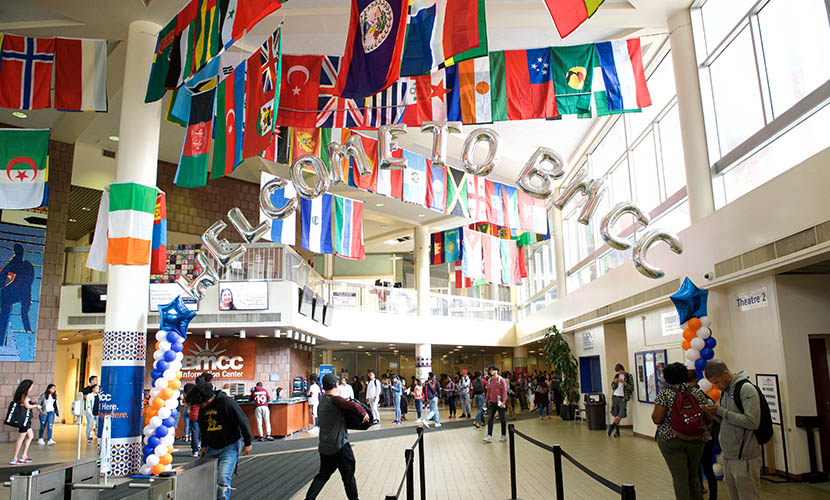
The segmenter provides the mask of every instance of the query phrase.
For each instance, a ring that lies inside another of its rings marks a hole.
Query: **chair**
[[[585,418],[585,410],[583,409],[578,408],[574,410],[574,421],[579,420],[583,422],[584,422]]]

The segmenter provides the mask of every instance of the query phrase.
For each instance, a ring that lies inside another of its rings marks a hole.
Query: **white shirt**
[[[43,411],[44,413],[53,412],[55,411],[55,400],[54,396],[49,395],[43,402]]]
[[[94,392],[89,392],[91,393],[87,394],[85,399],[86,409],[87,412],[92,413],[96,395]]]
[[[376,378],[375,379],[368,381],[366,392],[366,399],[371,401],[375,398],[379,397],[380,393],[381,387],[380,381]]]
[[[624,376],[620,376],[619,373],[615,379],[617,383],[617,387],[614,389],[613,396],[625,397],[624,388],[624,383],[623,385]]]
[[[321,391],[320,387],[314,382],[309,388],[310,395],[308,399],[310,405],[315,406],[319,403],[319,398]]]
[[[354,393],[353,388],[348,383],[344,385],[338,385],[338,395],[346,399],[354,399]]]

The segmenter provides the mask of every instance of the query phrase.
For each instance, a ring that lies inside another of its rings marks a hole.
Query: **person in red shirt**
[[[200,449],[200,438],[198,421],[199,411],[199,406],[191,404],[187,405],[189,432],[191,436],[191,449],[193,457],[198,457]],[[186,398],[187,393],[196,385],[192,383],[186,383],[183,388],[183,394]]]
[[[257,424],[258,434],[258,441],[268,440],[273,441],[274,439],[271,435],[270,410],[268,402],[270,399],[267,389],[264,388],[262,382],[258,382],[251,392],[251,396],[255,405],[255,416]],[[263,419],[265,423],[266,432],[263,435]]]
[[[497,411],[501,422],[501,433],[500,442],[506,441],[506,421],[505,406],[507,398],[507,381],[499,375],[499,368],[495,365],[489,366],[490,379],[487,389],[485,401],[487,406],[488,418],[488,435],[483,439],[486,444],[492,442],[492,432],[495,418]]]

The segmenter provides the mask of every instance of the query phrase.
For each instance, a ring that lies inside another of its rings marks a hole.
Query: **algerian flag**
[[[50,131],[46,129],[0,129],[0,166],[4,167],[4,172],[0,173],[0,209],[26,209],[38,207],[43,204],[47,180],[48,160],[48,151]]]

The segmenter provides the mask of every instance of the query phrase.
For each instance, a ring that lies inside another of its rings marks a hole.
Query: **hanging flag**
[[[483,278],[482,239],[488,236],[465,227],[463,230],[462,243],[463,247],[462,254],[462,270],[463,276],[472,280]]]
[[[280,90],[282,65],[281,60],[281,28],[278,28],[248,60],[246,65],[247,75],[245,93],[246,97],[245,106],[245,130],[243,144],[243,158],[249,158],[257,155],[269,146],[274,126],[275,105],[279,102],[281,94]]]
[[[487,202],[485,176],[483,177],[467,174],[467,193],[469,216],[472,219],[478,221],[487,221]]]
[[[388,88],[376,94],[365,99],[364,120],[363,118],[364,127],[371,128],[376,128],[383,125],[401,123],[406,109],[407,105],[415,101],[414,93],[415,85],[411,79],[404,78],[398,80]]]
[[[332,165],[331,157],[329,156],[327,146],[331,143],[344,144],[348,138],[350,134],[349,130],[340,128],[323,128],[321,131],[321,139],[320,156],[330,173],[333,168],[338,168],[344,181],[348,181],[350,170],[350,163],[348,158],[342,159],[338,165]]]
[[[64,111],[107,111],[106,67],[107,57],[107,40],[94,40],[57,38],[55,42],[55,108]]]
[[[275,127],[271,142],[267,148],[260,154],[261,157],[274,162],[284,164],[289,164],[292,162],[291,155],[291,143],[293,139],[293,129],[289,127]],[[321,148],[321,156],[323,150]]]
[[[520,218],[518,210],[517,188],[502,183],[502,196],[504,215],[504,225],[512,229],[517,230],[520,228]]]
[[[49,108],[51,104],[50,93],[55,47],[55,38],[39,38],[10,35],[5,35],[0,53],[0,107],[13,109],[30,110]]]
[[[109,187],[108,185],[103,192],[100,200],[95,228],[93,238],[85,265],[86,268],[92,269],[101,272],[107,272],[107,263],[106,258],[107,254],[108,240],[109,196],[108,192]]]
[[[517,264],[520,280],[519,278],[519,282],[521,282],[521,278],[528,278],[526,259],[526,255],[527,249],[524,247],[520,247],[516,250],[518,250]]]
[[[403,149],[403,158],[407,159],[408,163],[407,168],[403,170],[403,201],[423,206],[426,206],[426,198],[428,181],[427,177],[427,163],[425,157]]]
[[[175,47],[177,18],[174,18],[158,33],[156,43],[148,86],[145,98],[145,103],[154,102],[162,98],[165,94],[167,89],[165,85],[170,68],[172,51]]]
[[[156,198],[153,223],[151,245],[150,274],[165,274],[167,270],[167,225],[166,202],[166,195],[162,192],[158,192]]]
[[[264,239],[276,243],[280,243],[288,245],[294,245],[296,237],[296,209],[292,214],[285,218],[281,219],[269,219],[260,209],[260,223],[267,220],[270,220],[270,232],[265,234]],[[286,184],[283,188],[273,191],[271,195],[271,202],[277,207],[282,207],[292,199],[296,198],[297,194],[292,182],[285,179]],[[261,171],[261,179],[260,183],[261,187],[277,176],[275,176]]]
[[[477,0],[415,0],[410,7],[405,46],[403,53],[401,67],[401,76],[416,76],[428,74],[432,69],[444,66],[447,59],[479,46],[479,27],[477,22],[473,23],[471,19],[479,20],[479,8],[484,6]]]
[[[483,257],[483,278],[492,284],[496,284],[501,283],[501,261],[500,248],[501,250],[500,240],[490,235],[484,234],[481,236]]]
[[[174,183],[180,187],[195,188],[205,186],[207,182],[211,133],[213,129],[213,119],[216,88],[193,95],[191,101],[190,114],[182,151],[177,171],[174,178]]]
[[[477,19],[477,31],[478,45],[474,47],[448,59],[445,64],[449,65],[463,61],[488,56],[488,45],[485,0],[478,0]]]
[[[318,100],[320,91],[321,73],[323,56],[317,55],[283,55],[282,62],[284,68],[281,87],[284,91],[280,92],[277,119],[277,125],[311,128],[315,127],[317,123]]]
[[[350,179],[351,185],[360,189],[373,192],[377,192],[378,179],[377,156],[377,140],[360,135],[361,141],[365,152],[372,167],[372,172],[368,175],[360,175],[358,168],[354,161],[351,162]]]
[[[430,176],[428,188],[428,203],[429,208],[445,213],[447,206],[447,166],[433,166],[429,160],[427,160],[427,166]],[[431,188],[431,198],[429,191]]]
[[[419,126],[426,121],[462,121],[461,106],[458,79],[458,66],[452,66],[447,68],[438,70],[428,75],[412,78],[415,86],[415,102],[408,105],[403,117],[403,123],[412,126]]]
[[[604,0],[545,0],[545,4],[559,34],[560,38],[564,39],[595,13]]]
[[[446,185],[446,213],[452,215],[460,217],[469,217],[468,198],[467,173],[463,171],[447,166]]]
[[[444,264],[445,262],[443,236],[443,232],[436,233],[431,233],[431,257],[430,261],[432,265]]]
[[[387,88],[400,77],[400,65],[406,30],[408,0],[351,0],[350,23],[345,51],[338,77],[335,94],[345,98],[360,99],[373,95]]]
[[[559,114],[581,114],[590,111],[593,74],[592,64],[595,56],[595,43],[572,46],[559,46],[551,48],[553,67],[553,71],[557,108]]]
[[[454,263],[461,260],[461,228],[457,228],[449,230],[443,232],[443,245],[445,258],[445,262],[450,263]]]
[[[242,161],[245,77],[246,69],[246,61],[242,61],[227,78],[221,81],[217,89],[215,120],[216,126],[214,132],[215,137],[211,175],[211,179],[215,179],[231,173]]]
[[[625,40],[616,40],[596,43],[596,50],[602,70],[607,99],[608,109],[613,111],[643,108],[651,105],[651,100],[647,85],[643,67],[640,38]]]
[[[292,132],[291,157],[292,162],[301,156],[310,154],[320,156],[321,148],[321,129],[315,128],[289,128]]]
[[[364,124],[364,111],[355,100],[342,98],[334,94],[341,58],[336,56],[322,56],[319,88],[317,105],[316,126],[320,128],[362,128]]]
[[[473,280],[472,280],[463,276],[463,263],[455,263],[455,273],[454,280],[456,289],[469,288],[473,286]]]
[[[492,123],[491,100],[490,64],[489,56],[458,62],[459,95],[461,111],[461,121],[466,124]]]
[[[404,170],[400,169],[378,169],[377,180],[377,193],[385,196],[402,200],[404,187]],[[400,158],[403,156],[403,150],[399,149],[393,152],[393,157]]]
[[[500,226],[494,224],[495,232],[495,236],[500,239],[511,239],[511,232],[508,227]]]
[[[548,222],[546,200],[542,199],[531,198],[533,206],[532,209],[532,231],[537,234],[548,234]]]
[[[193,91],[183,86],[173,90],[170,95],[165,116],[165,120],[183,127],[186,127],[189,119],[190,107]]]
[[[257,26],[255,25],[264,18],[280,8],[283,2],[280,0],[243,0],[239,6],[239,14],[244,19],[246,32]]]
[[[488,197],[487,212],[487,216],[486,220],[497,225],[502,226],[506,225],[504,217],[504,207],[502,199],[502,194],[501,183],[485,179],[485,189]]]
[[[536,118],[551,118],[557,116],[556,102],[551,67],[551,53],[549,48],[490,52],[490,70],[492,85],[491,93],[493,120],[498,121],[531,119]]]
[[[312,252],[320,254],[333,254],[332,237],[332,194],[325,193],[312,200],[301,198],[302,244],[303,248]]]
[[[195,74],[205,67],[207,63],[220,53],[220,49],[224,50],[220,38],[220,17],[217,13],[216,4],[218,0],[198,0],[197,10],[193,25],[193,62],[192,73]]]
[[[334,195],[335,215],[334,250],[336,254],[343,258],[355,260],[365,260],[362,217],[363,211],[363,202]]]
[[[151,248],[157,195],[157,188],[134,183],[112,183],[109,189],[109,214],[107,227],[108,237],[106,263],[112,265],[146,265],[150,263]]]
[[[0,175],[0,209],[27,209],[42,206],[45,195],[48,175],[48,152],[50,131],[46,129],[21,129],[5,128],[0,130],[0,165],[5,166],[5,172]]]
[[[226,49],[233,45],[235,41],[243,36],[245,29],[245,19],[239,12],[238,0],[217,0],[219,11],[218,15],[220,26],[219,25],[220,41],[222,46]],[[244,0],[241,4],[245,5]]]
[[[534,217],[534,205],[533,198],[521,189],[516,189],[517,194],[519,221],[519,229],[522,231],[533,231],[534,227],[533,221]]]
[[[519,259],[519,249],[514,240],[500,240],[501,247],[502,267],[502,283],[510,285],[521,285],[521,275]]]
[[[196,12],[195,7],[197,3],[193,0],[177,15],[176,21],[175,36],[169,57],[169,63],[164,85],[168,89],[175,89],[181,86],[185,80],[191,75],[193,64],[193,53],[192,48],[194,27]]]

